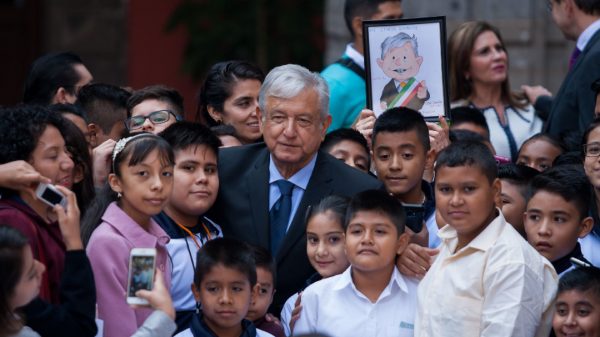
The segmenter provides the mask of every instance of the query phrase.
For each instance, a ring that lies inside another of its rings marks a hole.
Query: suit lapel
[[[333,190],[331,183],[333,180],[333,172],[331,172],[326,160],[326,156],[319,152],[317,156],[317,160],[309,181],[293,220],[281,246],[277,255],[277,262],[282,261],[285,256],[289,253],[294,244],[304,236],[306,231],[305,222],[305,216],[306,210],[309,205],[313,205],[317,203],[325,196],[332,194]]]
[[[268,210],[269,196],[269,152],[265,149],[259,155],[246,179],[248,198],[251,207],[252,217],[252,221],[257,233],[259,246],[269,247],[269,235],[270,237]]]

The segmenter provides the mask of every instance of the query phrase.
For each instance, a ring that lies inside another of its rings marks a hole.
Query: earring
[[[119,199],[122,197],[122,193],[120,192],[119,193],[118,191],[117,196]]]

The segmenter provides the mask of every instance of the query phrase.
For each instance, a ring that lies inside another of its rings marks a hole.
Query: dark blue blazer
[[[557,136],[566,131],[580,131],[582,134],[594,118],[594,114],[596,94],[591,88],[592,84],[595,80],[600,79],[600,31],[597,31],[592,37],[565,78],[557,94],[552,100],[551,110],[547,121],[544,130],[555,136]]]

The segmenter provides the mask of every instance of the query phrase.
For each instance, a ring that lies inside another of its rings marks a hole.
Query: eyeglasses
[[[600,143],[596,142],[592,142],[594,143],[584,144],[583,147],[583,151],[586,157],[596,157],[600,156]]]
[[[129,118],[125,121],[125,125],[128,130],[133,130],[140,129],[144,124],[146,119],[148,119],[154,124],[161,124],[169,121],[172,114],[178,121],[179,119],[172,111],[168,110],[159,110],[150,113],[150,114],[143,116],[141,115],[137,116],[133,116]]]

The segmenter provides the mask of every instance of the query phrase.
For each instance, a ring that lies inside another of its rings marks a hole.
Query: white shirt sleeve
[[[291,335],[294,336],[316,332],[318,312],[319,303],[317,294],[311,291],[311,287],[308,287],[302,294],[302,300],[301,298],[302,307],[299,319],[295,322],[294,328]]]
[[[481,320],[481,336],[495,337],[510,336],[534,336],[540,324],[540,319],[545,309],[543,301],[544,295],[544,287],[539,287],[543,281],[524,263],[507,263],[494,270],[484,273],[483,286],[489,291],[484,297]]]
[[[288,299],[285,303],[281,312],[280,317],[284,332],[286,336],[291,336],[291,332],[290,325],[291,317],[295,302],[298,297],[298,296],[297,292],[288,298]]]

